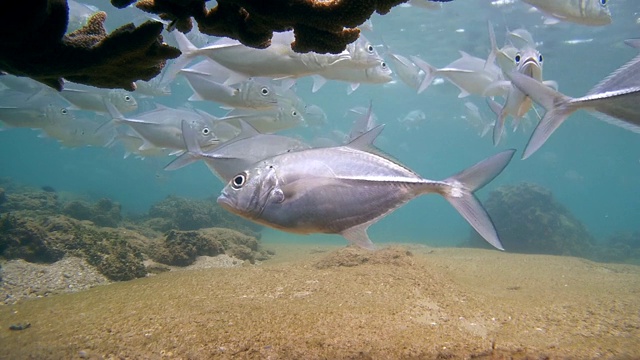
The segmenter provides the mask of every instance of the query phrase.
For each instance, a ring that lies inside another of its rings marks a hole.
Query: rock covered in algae
[[[252,264],[256,260],[266,260],[271,256],[268,252],[260,248],[258,240],[254,237],[248,236],[232,229],[220,228],[208,228],[195,231],[183,231],[171,230],[166,233],[163,239],[154,245],[149,246],[149,254],[152,259],[160,263],[178,266],[187,266],[192,264],[198,256],[213,256],[224,254],[243,260],[249,260]]]
[[[60,215],[44,215],[33,217],[18,213],[5,213],[0,218],[0,255],[6,259],[23,259],[30,262],[41,263],[52,263],[61,259],[66,255],[78,256],[85,259],[107,277],[112,280],[128,280],[147,275],[143,264],[142,247],[131,239],[142,238],[129,231],[116,231],[97,227],[90,223],[76,220]]]
[[[572,215],[566,207],[556,201],[551,191],[538,185],[524,182],[516,185],[505,185],[491,192],[484,204],[494,223],[501,241],[506,251],[513,252],[564,255],[588,257],[591,253],[594,240],[583,224]],[[472,232],[470,244],[485,247],[485,243],[476,232]]]
[[[640,231],[635,231],[633,232],[617,232],[607,238],[605,242],[595,247],[594,249],[592,258],[597,261],[633,263],[640,264]]]
[[[94,204],[89,204],[83,201],[73,201],[66,203],[62,209],[62,213],[79,220],[89,220],[99,226],[110,227],[117,227],[122,220],[120,204],[107,198],[102,198]]]
[[[32,190],[34,191],[14,192],[7,193],[3,191],[1,197],[5,199],[0,201],[0,213],[4,212],[23,211],[30,211],[38,213],[57,213],[59,206],[59,199],[57,193],[38,190]]]
[[[165,232],[171,230],[194,230],[212,227],[221,227],[234,229],[251,236],[258,238],[260,237],[259,230],[260,226],[228,213],[217,204],[214,199],[202,200],[187,199],[175,196],[168,196],[167,198],[151,206],[148,216],[151,218],[144,223],[156,231]]]

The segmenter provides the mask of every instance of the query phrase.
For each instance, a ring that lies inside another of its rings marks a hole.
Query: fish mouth
[[[521,73],[525,75],[533,78],[539,81],[541,81],[541,74],[542,72],[540,64],[537,59],[533,58],[528,58],[523,62],[522,69]]]
[[[236,211],[233,205],[234,205],[232,201],[223,193],[217,198],[217,203],[226,210],[235,213]]]

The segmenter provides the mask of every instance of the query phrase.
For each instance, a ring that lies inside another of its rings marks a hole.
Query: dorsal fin
[[[243,139],[252,137],[258,135],[262,134],[250,124],[242,118],[238,118],[238,122],[240,123],[241,132],[233,139]]]
[[[373,147],[373,143],[378,136],[384,128],[384,123],[371,129],[359,136],[354,139],[345,146],[355,149],[370,152]]]

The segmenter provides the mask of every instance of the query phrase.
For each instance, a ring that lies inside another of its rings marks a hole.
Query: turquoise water
[[[457,98],[458,90],[448,82],[430,87],[420,95],[399,81],[383,85],[362,85],[351,96],[346,94],[347,83],[331,81],[316,93],[311,93],[311,79],[299,79],[296,92],[306,103],[320,106],[327,113],[329,124],[315,133],[310,129],[292,129],[284,134],[322,135],[336,129],[347,133],[353,119],[344,117],[345,111],[356,106],[366,106],[371,99],[379,122],[387,124],[377,145],[426,178],[437,180],[445,178],[503,149],[518,148],[517,156],[501,175],[477,194],[483,201],[497,186],[527,181],[543,185],[582,222],[596,239],[603,239],[618,231],[640,231],[640,192],[636,189],[640,182],[640,137],[636,134],[605,123],[586,112],[575,113],[558,129],[541,149],[527,160],[518,160],[533,128],[510,133],[496,148],[492,145],[491,136],[480,137],[477,130],[464,117],[464,101],[474,101],[488,120],[494,118],[483,99],[473,95],[464,99]],[[484,59],[490,51],[486,20],[492,20],[500,46],[504,41],[504,30],[524,27],[531,33],[544,57],[544,79],[557,81],[563,93],[575,97],[585,95],[591,87],[637,54],[637,50],[625,45],[622,40],[640,36],[640,8],[635,0],[611,0],[609,4],[614,23],[604,27],[589,27],[568,23],[545,26],[537,13],[528,12],[529,6],[519,2],[497,6],[488,1],[455,0],[437,11],[398,6],[385,16],[372,16],[373,31],[364,32],[373,44],[386,44],[395,53],[406,56],[415,55],[438,67],[443,67],[459,57],[459,49]],[[153,204],[171,194],[195,198],[217,197],[223,185],[201,162],[172,172],[162,170],[171,157],[139,159],[124,156],[121,148],[63,148],[53,139],[38,137],[38,131],[23,129],[6,129],[0,132],[0,176],[9,177],[18,182],[36,186],[50,185],[59,191],[87,194],[94,198],[108,197],[122,204],[124,213],[143,213]],[[370,228],[370,236],[374,243],[387,240],[408,241],[432,245],[456,245],[468,237],[470,228],[449,204],[438,196],[432,195],[415,199]],[[140,22],[142,13],[135,9],[118,10],[101,1],[94,1],[94,5],[108,12],[109,32],[128,21]],[[178,80],[170,98],[157,98],[152,101],[173,106],[181,105],[192,92]],[[397,120],[413,110],[422,110],[428,118],[417,130],[407,131]],[[303,241],[325,241],[326,236],[310,237],[287,235],[288,239]],[[211,110],[214,106],[197,102],[190,105]],[[278,237],[277,232],[269,230],[268,237]],[[220,116],[225,112],[217,108],[213,113]],[[586,40],[571,45],[571,40]]]

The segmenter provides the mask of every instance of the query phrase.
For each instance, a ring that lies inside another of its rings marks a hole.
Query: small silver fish
[[[217,201],[225,209],[253,221],[281,230],[300,234],[319,233],[340,234],[352,244],[369,249],[375,248],[366,232],[368,227],[413,198],[422,194],[437,193],[445,197],[486,241],[498,249],[503,249],[490,218],[473,193],[497,176],[506,166],[514,154],[514,149],[502,152],[442,181],[424,179],[406,167],[378,153],[371,143],[383,128],[379,126],[364,134],[347,145],[328,148],[319,148],[287,153],[265,159],[233,177],[223,190]]]
[[[253,79],[249,79],[237,84],[227,85],[217,82],[209,78],[207,74],[201,73],[184,68],[181,72],[187,79],[194,93],[188,100],[191,101],[211,101],[234,108],[257,109],[268,109],[274,107],[277,103],[277,99],[275,91],[267,84]]]
[[[584,25],[597,26],[608,25],[612,21],[610,12],[607,6],[608,0],[521,0],[534,7],[553,18],[560,20]]]
[[[532,108],[532,102],[530,98],[518,88],[505,81],[508,85],[508,92],[505,104],[501,107],[491,99],[487,99],[491,108],[497,115],[493,133],[493,140],[494,146],[498,144],[503,134],[506,117],[510,115],[517,119],[522,117]],[[527,45],[517,53],[514,58],[515,64],[515,71],[542,82],[542,74],[543,58],[539,51]]]
[[[403,118],[399,118],[398,121],[408,130],[417,129],[426,121],[427,117],[425,113],[421,110],[412,110]]]
[[[472,94],[483,96],[493,96],[502,95],[502,93],[487,93],[487,87],[497,81],[502,79],[501,71],[494,63],[490,63],[485,60],[470,55],[460,50],[461,57],[448,65],[444,68],[438,69],[419,58],[414,56],[411,57],[412,61],[426,73],[418,90],[418,94],[425,90],[433,81],[436,76],[444,77],[460,89],[460,93],[457,97],[462,98]]]
[[[540,148],[569,115],[580,109],[594,111],[603,115],[602,120],[624,128],[628,130],[640,133],[640,55],[615,71],[592,89],[587,95],[579,98],[573,98],[565,95],[525,75],[514,73],[508,75],[512,83],[547,110],[543,118],[534,131],[523,154],[523,159],[527,158]]]
[[[136,118],[125,118],[110,102],[104,102],[111,116],[116,123],[129,125],[144,141],[138,150],[143,151],[155,148],[171,149],[181,151],[186,151],[183,139],[181,127],[181,121],[187,118],[192,127],[197,128],[199,135],[197,140],[202,148],[206,148],[216,146],[220,140],[213,131],[214,124],[211,119],[203,117],[198,113],[179,110],[162,107],[143,114],[138,114]],[[180,112],[187,113],[186,116],[174,117],[172,116],[163,118],[159,114],[166,113],[176,114]]]
[[[413,89],[418,90],[419,87],[425,74],[421,71],[419,67],[411,61],[405,57],[401,55],[392,53],[387,53],[388,57],[396,70],[396,72],[401,81]]]
[[[233,176],[261,160],[287,152],[311,148],[308,145],[296,139],[280,135],[262,134],[246,122],[240,119],[241,133],[235,138],[210,151],[203,151],[197,141],[198,134],[186,121],[182,121],[182,131],[187,152],[174,160],[166,166],[164,170],[174,170],[187,165],[197,160],[204,160],[211,171],[226,184]]]
[[[138,107],[137,102],[133,95],[129,92],[119,89],[104,89],[80,84],[66,83],[64,89],[58,94],[79,109],[86,110],[90,110],[107,113],[108,111],[104,104],[107,100],[116,107],[121,113],[125,113],[135,111]]]
[[[198,55],[206,56],[232,71],[243,74],[248,77],[293,78],[314,74],[342,61],[350,61],[351,57],[347,51],[338,54],[296,53],[291,49],[291,44],[294,40],[293,31],[274,33],[269,47],[265,49],[257,49],[246,46],[235,40],[223,38],[212,44],[199,49],[189,42],[185,35],[179,32],[174,32],[180,50],[182,54],[176,61],[177,65],[185,64]]]

